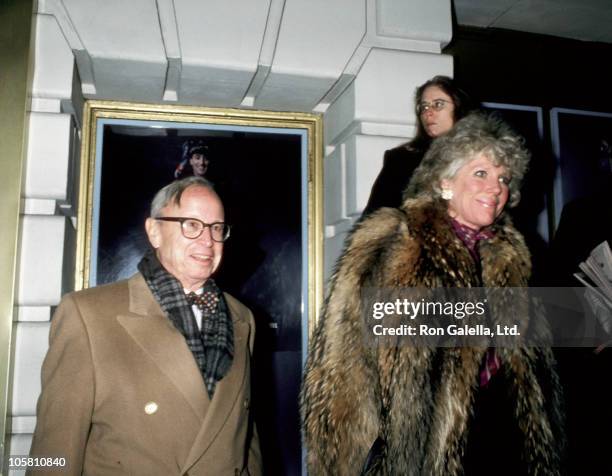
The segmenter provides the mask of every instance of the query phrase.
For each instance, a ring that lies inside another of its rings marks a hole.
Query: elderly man
[[[146,219],[146,231],[154,251],[147,252],[138,266],[139,272],[128,280],[71,294],[63,299],[52,321],[49,350],[42,368],[42,390],[37,409],[37,423],[30,455],[66,457],[68,474],[201,475],[261,474],[260,453],[250,413],[250,361],[254,337],[254,324],[251,312],[233,297],[220,291],[211,277],[221,262],[224,241],[229,237],[229,226],[224,223],[224,207],[208,181],[199,177],[190,177],[164,186],[153,199],[150,218]]]

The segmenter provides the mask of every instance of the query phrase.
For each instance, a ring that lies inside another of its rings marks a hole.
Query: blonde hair
[[[513,131],[507,124],[494,115],[482,113],[472,113],[456,123],[453,129],[446,134],[434,140],[431,146],[413,176],[405,192],[404,198],[419,196],[439,197],[441,192],[441,180],[452,179],[460,168],[482,153],[496,165],[505,167],[511,176],[508,205],[512,207],[519,203],[521,182],[527,170],[530,154],[524,145],[524,139]]]

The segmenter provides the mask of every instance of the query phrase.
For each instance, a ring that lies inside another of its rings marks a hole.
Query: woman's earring
[[[451,200],[453,197],[453,192],[452,190],[447,188],[443,188],[441,193],[441,197],[445,200]]]

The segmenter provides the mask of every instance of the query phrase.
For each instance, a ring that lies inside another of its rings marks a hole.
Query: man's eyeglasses
[[[427,111],[431,108],[435,111],[440,111],[444,109],[446,105],[452,102],[442,99],[436,99],[430,103],[424,101],[418,104],[416,108],[418,114],[421,115]]]
[[[196,218],[176,217],[158,217],[154,220],[173,222],[179,222],[181,225],[181,230],[184,237],[190,239],[195,239],[200,237],[206,227],[210,228],[211,237],[214,242],[224,242],[230,237],[230,226],[227,224],[222,222],[206,223]]]

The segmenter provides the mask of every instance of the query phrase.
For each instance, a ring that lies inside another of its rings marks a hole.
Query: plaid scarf
[[[204,285],[204,291],[209,296],[211,292],[218,297],[215,308],[207,310],[203,308],[202,323],[202,329],[199,330],[190,304],[180,282],[163,268],[153,251],[149,249],[138,265],[138,269],[143,276],[153,295],[162,309],[184,337],[199,367],[210,397],[213,397],[216,384],[226,375],[232,364],[234,354],[233,329],[232,321],[223,295],[213,280],[209,278]]]

